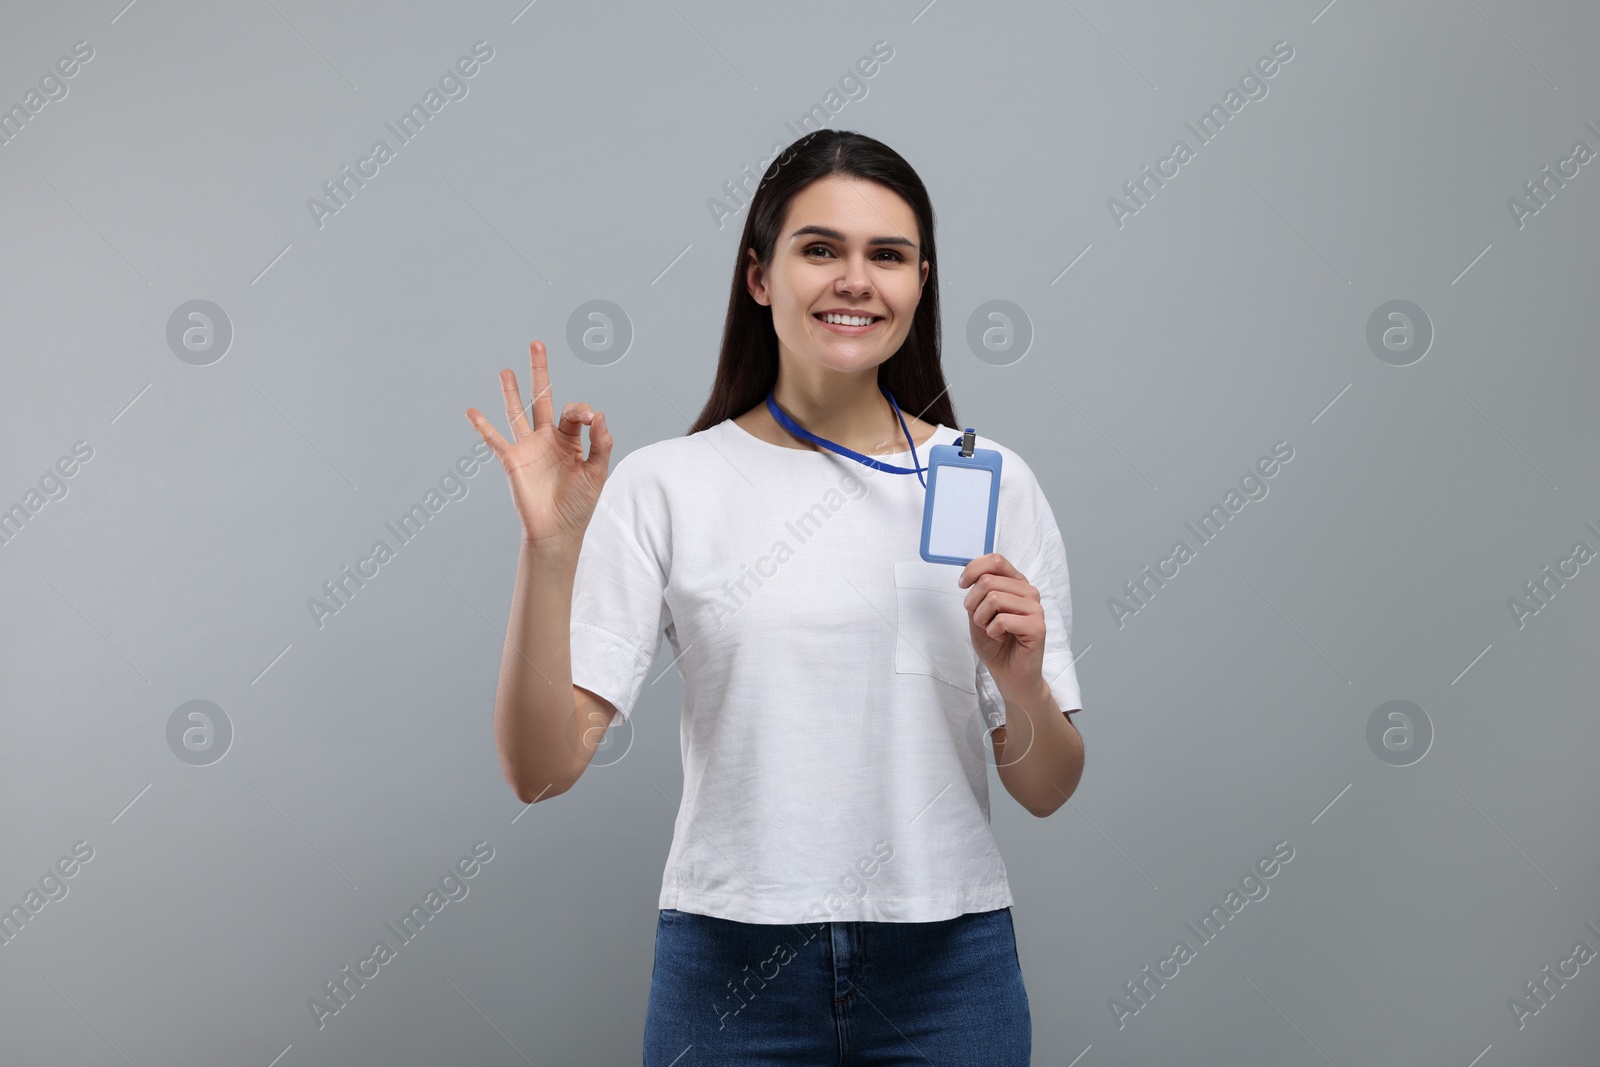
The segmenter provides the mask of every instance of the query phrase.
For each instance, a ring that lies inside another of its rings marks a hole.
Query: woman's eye
[[[874,259],[878,256],[887,255],[891,257],[893,262],[904,262],[904,257],[899,253],[891,249],[883,249],[874,255]],[[833,253],[829,247],[822,245],[815,245],[805,249],[805,253],[808,257],[812,252],[824,252],[831,256]]]

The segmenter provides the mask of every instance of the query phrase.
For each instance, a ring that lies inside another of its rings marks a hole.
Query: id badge
[[[930,450],[920,549],[921,558],[929,562],[965,566],[972,558],[993,552],[1002,460],[999,450],[974,448],[975,432],[967,428],[961,445],[934,445]]]

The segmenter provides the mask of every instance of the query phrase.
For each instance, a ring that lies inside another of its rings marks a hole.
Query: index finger
[[[537,340],[530,342],[530,358],[533,394],[533,425],[535,429],[554,423],[552,398],[548,370],[547,351],[543,342]]]
[[[994,552],[984,555],[975,557],[964,567],[958,580],[958,587],[965,588],[971,585],[984,573],[994,573],[1007,577],[1025,580],[1025,576],[1000,553]]]

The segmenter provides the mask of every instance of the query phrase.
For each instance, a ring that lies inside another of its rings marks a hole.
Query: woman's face
[[[783,359],[796,358],[842,372],[862,371],[883,363],[899,349],[909,331],[930,265],[919,261],[918,224],[911,208],[896,192],[874,182],[831,176],[813,182],[793,197],[777,239],[770,268],[763,272],[750,249],[747,283],[754,298],[770,307]],[[838,310],[873,318],[867,326],[833,325],[822,320],[823,313]]]

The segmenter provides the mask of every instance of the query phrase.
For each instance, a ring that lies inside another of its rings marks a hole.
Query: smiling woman
[[[890,185],[866,173],[830,172],[819,176],[791,163],[753,204],[713,392],[690,434],[730,418],[757,437],[780,445],[810,449],[777,423],[761,400],[770,391],[779,408],[810,432],[867,455],[898,447],[906,430],[877,388],[880,384],[911,417],[910,436],[917,445],[934,429],[921,415],[951,426],[956,421],[939,365],[937,286],[926,288],[934,263],[931,210],[926,220]],[[792,227],[785,233],[775,210],[785,210]],[[758,315],[752,303],[770,308],[770,314]]]
[[[1002,453],[993,551],[954,568],[919,557],[925,473],[934,448],[961,436],[941,364],[933,208],[920,177],[892,148],[855,132],[826,130],[801,139],[761,181],[744,224],[711,395],[688,434],[641,446],[610,467],[611,436],[603,414],[569,402],[556,423],[543,344],[532,343],[533,428],[509,370],[501,376],[516,443],[507,445],[474,408],[468,413],[505,466],[525,532],[494,717],[502,768],[518,797],[529,804],[571,790],[611,730],[630,724],[663,637],[684,680],[681,722],[684,794],[662,881],[644,1046],[646,1067],[693,1063],[840,1062],[844,1054],[908,1062],[1018,1067],[1029,1062],[1032,1023],[1011,920],[1012,891],[989,823],[989,738],[1005,790],[1035,817],[1054,812],[1075,789],[1084,763],[1081,739],[1064,713],[1082,707],[1071,651],[1070,593],[1063,542],[1048,501],[1023,457],[985,436],[981,446]],[[840,885],[865,887],[860,859],[876,841],[892,848],[894,862],[872,865],[871,892],[839,892]],[[802,924],[821,924],[782,968],[772,954]]]

